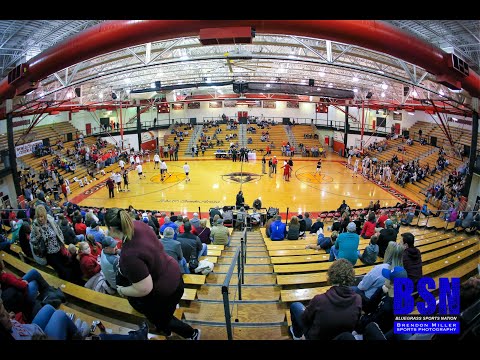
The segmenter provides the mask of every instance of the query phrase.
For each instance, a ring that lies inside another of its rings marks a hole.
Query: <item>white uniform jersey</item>
[[[134,163],[135,161],[134,156],[130,156],[130,163]]]
[[[139,164],[140,164],[140,157],[137,155],[135,159],[136,163]]]
[[[187,164],[186,164],[182,166],[184,167],[183,168],[185,173],[189,173],[190,171],[190,166]]]
[[[160,165],[160,169],[167,170],[167,166],[166,162],[162,162]]]
[[[142,165],[140,164],[138,164],[136,168],[136,169],[139,174],[143,172]]]
[[[155,162],[159,162],[160,160],[160,158],[158,154],[155,154],[154,156],[154,160]]]
[[[123,160],[121,160],[119,161],[119,165],[122,169],[125,165],[125,164]]]
[[[358,170],[359,163],[359,159],[356,159],[354,165],[354,172],[357,172]]]

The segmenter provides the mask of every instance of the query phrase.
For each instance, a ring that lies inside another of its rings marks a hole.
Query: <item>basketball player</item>
[[[166,173],[167,173],[167,166],[164,160],[162,160],[162,163],[161,161],[160,165],[161,181],[163,181]]]
[[[135,163],[135,159],[133,155],[133,153],[130,157],[131,168],[132,167],[134,167]]]
[[[123,173],[124,189],[124,191],[129,191],[128,186],[129,182],[128,175],[128,171],[124,170]]]
[[[186,161],[183,167],[186,177],[186,181],[190,182],[189,174],[190,170],[190,166],[189,166]]]
[[[116,172],[118,173],[114,173],[113,176],[112,176],[117,186],[117,193],[121,191],[121,185],[122,177],[120,173],[121,172]]]
[[[322,162],[321,164],[321,159],[319,159],[317,163],[316,170],[316,174],[320,174],[321,170]]]
[[[356,158],[354,165],[353,171],[352,178],[355,176],[356,177],[358,177],[357,173],[358,171],[359,162],[359,158]]]
[[[156,153],[154,156],[154,169],[158,168],[157,167],[157,166],[159,167],[160,160],[160,156]]]
[[[124,163],[123,159],[120,159],[119,164],[121,171],[123,171],[125,166],[125,161]]]
[[[143,172],[142,165],[139,163],[136,168],[137,171],[139,176],[139,180],[140,179],[142,178],[142,175],[144,179],[145,177],[146,179],[146,175],[143,174]]]
[[[137,153],[135,160],[135,161],[137,165],[141,164],[141,161],[139,156]]]

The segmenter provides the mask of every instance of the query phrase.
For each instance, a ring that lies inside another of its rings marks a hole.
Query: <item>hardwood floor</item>
[[[352,172],[343,165],[344,159],[335,154],[330,154],[326,159],[322,159],[322,174],[315,174],[317,159],[307,158],[295,158],[292,176],[289,182],[283,179],[283,159],[279,158],[277,173],[271,177],[261,172],[261,158],[247,163],[235,162],[224,160],[189,158],[178,161],[167,161],[168,174],[165,180],[161,181],[159,170],[154,168],[153,162],[145,162],[142,169],[147,178],[140,180],[135,169],[129,173],[129,192],[115,192],[115,198],[109,199],[107,188],[98,186],[109,174],[76,192],[69,198],[80,205],[89,206],[120,207],[126,208],[130,205],[138,209],[151,209],[187,213],[198,212],[200,207],[201,212],[208,212],[210,207],[235,204],[236,195],[240,189],[243,191],[246,203],[251,205],[256,198],[260,198],[264,207],[278,207],[281,213],[285,213],[288,206],[290,214],[304,211],[317,212],[338,208],[344,199],[351,208],[366,207],[371,200],[380,199],[381,206],[393,206],[399,201],[395,196],[373,183],[360,177],[352,178]],[[183,169],[186,160],[191,167],[190,176],[191,181],[187,182]]]

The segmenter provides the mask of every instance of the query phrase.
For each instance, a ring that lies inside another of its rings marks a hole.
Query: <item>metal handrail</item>
[[[236,264],[237,266],[237,275],[238,299],[242,300],[241,286],[244,282],[244,269],[246,249],[246,242],[247,232],[245,228],[242,235],[240,242],[240,247],[237,247],[231,264],[227,273],[224,281],[222,285],[222,294],[224,307],[226,327],[227,332],[228,340],[233,340],[231,317],[229,294],[229,287],[230,281]]]

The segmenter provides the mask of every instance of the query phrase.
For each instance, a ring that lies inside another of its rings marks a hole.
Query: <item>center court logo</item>
[[[235,172],[231,173],[222,175],[222,179],[227,182],[242,183],[255,182],[259,180],[260,180],[262,175],[257,174],[248,172]]]

